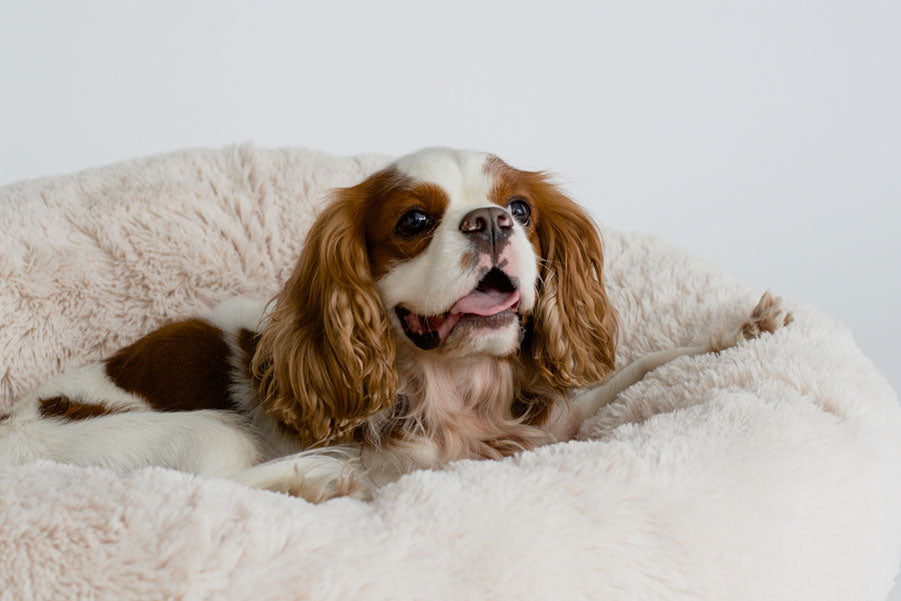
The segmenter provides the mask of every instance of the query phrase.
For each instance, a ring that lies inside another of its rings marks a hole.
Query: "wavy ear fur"
[[[298,262],[290,278],[276,298],[253,360],[253,372],[260,382],[260,401],[264,409],[284,425],[299,434],[305,444],[315,446],[346,442],[352,438],[354,428],[393,403],[397,385],[394,340],[385,311],[374,287],[361,219],[366,190],[363,184],[337,191],[334,199],[313,224]]]
[[[616,316],[605,290],[603,276],[603,246],[597,226],[582,208],[566,196],[542,174],[535,174],[530,185],[538,210],[537,230],[542,260],[537,302],[533,314],[532,330],[525,349],[535,374],[554,390],[561,392],[603,380],[613,370],[617,328]]]

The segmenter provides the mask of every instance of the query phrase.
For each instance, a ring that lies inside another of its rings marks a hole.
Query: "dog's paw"
[[[322,449],[312,449],[253,466],[231,478],[247,486],[283,493],[302,498],[313,503],[319,503],[334,498],[344,496],[360,500],[372,500],[374,485],[369,477],[359,469],[359,458],[348,448],[333,447]]]
[[[782,304],[781,298],[772,296],[768,290],[762,296],[752,311],[750,316],[740,327],[735,330],[716,337],[710,343],[711,350],[720,351],[734,346],[746,340],[750,340],[758,337],[765,333],[773,333],[777,330],[790,324],[793,319],[792,315]]]
[[[782,304],[781,298],[772,296],[767,290],[752,311],[750,318],[740,327],[739,331],[743,339],[748,340],[759,337],[763,333],[774,333],[777,329],[789,325],[793,319],[792,315]]]
[[[303,498],[312,503],[320,503],[338,497],[349,497],[359,500],[368,501],[372,499],[374,487],[368,477],[358,472],[347,463],[337,473],[330,475],[306,474],[296,467],[291,476],[266,488],[277,492],[281,492],[294,496]]]

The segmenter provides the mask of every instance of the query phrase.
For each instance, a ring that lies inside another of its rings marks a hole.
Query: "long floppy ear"
[[[603,275],[603,246],[597,226],[582,208],[566,196],[540,172],[531,177],[530,188],[538,208],[536,225],[542,257],[538,295],[526,351],[530,353],[533,368],[548,385],[559,392],[601,381],[613,369],[617,327],[616,315],[605,290]]]
[[[299,435],[305,445],[314,446],[345,442],[352,438],[354,428],[393,403],[397,385],[394,341],[386,314],[373,283],[361,217],[366,188],[362,185],[338,190],[329,206],[318,216],[307,237],[300,258],[289,280],[277,296],[254,356],[253,371],[260,383],[260,401],[264,410]]]

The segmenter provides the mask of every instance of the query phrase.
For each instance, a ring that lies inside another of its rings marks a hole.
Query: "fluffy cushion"
[[[415,473],[380,491],[370,504],[340,498],[316,507],[298,499],[156,468],[121,477],[107,471],[46,463],[0,468],[0,598],[227,599],[744,599],[885,599],[899,563],[901,544],[901,418],[896,397],[840,324],[810,308],[789,302],[796,319],[788,328],[723,353],[680,359],[655,371],[586,423],[577,442],[550,446],[503,461],[458,462],[441,471]],[[354,183],[386,161],[383,157],[336,158],[301,150],[259,150],[245,145],[217,151],[188,151],[0,188],[0,407],[67,366],[98,359],[172,317],[184,316],[235,295],[270,296],[286,277],[326,187]],[[619,366],[651,350],[703,340],[712,329],[739,324],[760,294],[657,238],[607,230],[606,235],[608,286],[622,319]]]

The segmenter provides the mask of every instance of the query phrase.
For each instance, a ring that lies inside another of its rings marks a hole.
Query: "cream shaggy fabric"
[[[341,498],[316,507],[297,499],[162,469],[145,469],[123,478],[103,470],[44,463],[0,469],[0,599],[539,599],[882,600],[890,590],[901,550],[901,419],[896,396],[841,325],[810,308],[790,302],[797,320],[785,329],[718,355],[683,358],[657,370],[584,425],[580,441],[550,446],[500,462],[459,462],[439,472],[417,472],[380,491],[371,504]],[[383,157],[336,158],[301,150],[261,150],[244,145],[220,150],[193,150],[0,188],[0,408],[62,368],[102,357],[169,318],[190,314],[236,294],[270,296],[286,277],[325,188],[353,183],[385,162]],[[739,323],[760,294],[659,239],[607,230],[609,289],[622,317],[621,365],[648,351],[701,340],[713,329]]]

